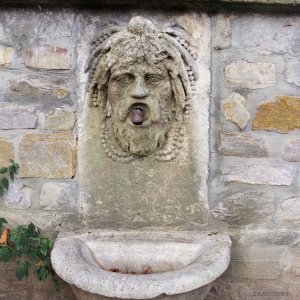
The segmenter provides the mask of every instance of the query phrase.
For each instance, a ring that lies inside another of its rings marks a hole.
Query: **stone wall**
[[[205,43],[210,46],[211,60],[210,159],[208,187],[210,213],[207,227],[212,230],[229,232],[233,242],[232,260],[229,268],[223,276],[217,280],[209,296],[209,300],[244,299],[298,299],[300,294],[299,282],[300,268],[299,228],[300,220],[300,72],[300,17],[295,14],[288,15],[250,14],[232,11],[213,13],[205,18],[211,28],[211,36],[206,37]],[[117,12],[103,10],[49,9],[36,8],[14,9],[8,7],[0,10],[0,166],[7,164],[11,157],[21,165],[18,178],[0,202],[1,217],[5,217],[12,226],[32,221],[42,229],[45,234],[55,238],[58,231],[80,228],[82,221],[82,209],[79,197],[77,153],[77,138],[82,129],[82,117],[86,76],[77,71],[83,65],[87,56],[87,43],[94,33],[91,28],[107,23],[113,14],[126,21],[133,15],[152,15],[141,10]],[[56,299],[53,295],[37,286],[35,297],[27,286],[32,286],[32,281],[16,285],[16,289],[8,288],[14,284],[13,276],[0,276],[0,299]],[[3,264],[2,271],[6,275],[10,267]]]

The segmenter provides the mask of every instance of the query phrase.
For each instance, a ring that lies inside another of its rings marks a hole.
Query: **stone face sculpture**
[[[101,140],[106,153],[111,159],[124,162],[132,160],[136,156],[152,156],[161,161],[168,161],[176,157],[184,139],[185,131],[185,125],[188,121],[189,113],[191,109],[191,99],[197,77],[197,73],[194,68],[195,50],[191,39],[184,29],[174,23],[159,30],[151,21],[140,17],[133,17],[126,28],[119,26],[111,26],[103,30],[91,45],[91,55],[87,63],[86,72],[89,71],[88,97],[90,107],[98,107],[101,111],[102,132]]]

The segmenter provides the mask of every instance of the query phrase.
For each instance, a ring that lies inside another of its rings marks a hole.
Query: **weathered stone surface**
[[[259,218],[260,219],[270,215],[274,212],[274,196],[270,194],[261,192],[243,192],[241,193],[237,193],[225,198],[220,200],[216,207],[212,209],[212,213],[215,218],[231,223],[257,223]]]
[[[222,101],[222,103],[224,114],[227,120],[229,120],[235,123],[239,126],[240,129],[244,129],[246,126],[250,118],[250,114],[247,108],[247,104],[246,100],[243,96],[239,94],[234,92]]]
[[[11,47],[5,47],[0,45],[0,66],[3,65],[9,65],[12,61],[14,53],[14,49]]]
[[[258,165],[250,165],[230,166],[225,168],[221,171],[222,177],[223,182],[235,182],[251,184],[272,185],[291,185],[292,183],[295,171],[292,167],[285,166],[281,165],[269,165],[262,164]]]
[[[250,14],[240,18],[240,22],[237,21],[235,30],[238,32],[237,40],[241,40],[242,44],[240,47],[245,47],[246,49],[266,55],[270,55],[274,53],[289,53],[299,55],[299,48],[297,51],[295,43],[297,39],[300,28],[299,18],[298,16],[282,17],[274,18],[274,16],[263,14],[250,15]]]
[[[20,164],[20,177],[31,177],[38,178],[42,177],[49,178],[69,178],[74,176],[76,161],[76,148],[74,136],[70,133],[59,133],[55,134],[28,134],[24,136],[19,146]]]
[[[42,80],[19,80],[21,81],[16,81],[11,83],[10,90],[22,96],[33,96],[38,97],[40,98],[45,96],[45,94],[55,96],[60,99],[62,99],[66,97],[70,92],[64,84],[54,83],[48,81]]]
[[[46,210],[70,210],[75,204],[75,197],[74,184],[61,182],[55,182],[43,183],[42,191],[40,197],[40,208]]]
[[[283,159],[287,161],[298,162],[300,161],[300,139],[295,139],[291,141],[290,141],[288,145],[286,146],[284,150]]]
[[[289,57],[286,62],[285,77],[287,82],[300,86],[300,69],[299,67],[300,63],[300,59],[298,58],[293,57]]]
[[[31,189],[25,186],[23,186],[19,187],[18,185],[14,184],[10,184],[8,191],[5,193],[3,197],[5,205],[10,208],[22,209],[26,209],[30,207],[31,207]]]
[[[269,154],[269,150],[266,145],[264,140],[261,138],[256,137],[256,138],[252,137],[248,135],[237,132],[230,132],[220,131],[220,144],[218,148],[219,153],[223,155],[231,156],[250,157],[267,157]]]
[[[258,110],[254,119],[252,123],[252,129],[255,130],[265,129],[266,130],[276,131],[282,133],[286,133],[294,129],[300,129],[300,97],[288,96],[277,96],[274,101],[268,101],[264,102],[258,106]]]
[[[76,120],[76,116],[74,112],[70,112],[64,111],[60,109],[56,109],[54,113],[47,116],[46,115],[45,124],[45,129],[50,130],[72,130],[74,127]]]
[[[242,60],[233,62],[225,67],[225,79],[228,85],[239,90],[244,88],[249,89],[256,89],[263,88],[271,86],[275,86],[276,82],[276,76],[275,65],[271,63],[261,62],[252,63]]]
[[[5,139],[0,139],[0,168],[4,166],[8,166],[10,162],[11,161],[9,160],[14,158],[14,149],[12,141]]]
[[[295,197],[297,198],[291,198],[284,201],[280,206],[275,216],[276,221],[280,223],[289,224],[299,225],[300,223],[300,197]]]
[[[13,107],[11,108],[4,108],[0,109],[0,129],[27,129],[36,128],[38,119],[35,113],[35,109]]]
[[[39,46],[34,46],[26,49],[25,56],[25,65],[32,68],[39,69],[55,69],[60,70],[58,69],[65,70],[70,69],[70,59],[69,50],[65,48],[56,47],[49,45],[41,45]]]
[[[215,20],[215,24],[213,36],[213,47],[217,50],[228,48],[231,46],[231,35],[232,31],[231,26],[232,17],[230,16],[225,16],[221,14],[216,16]]]

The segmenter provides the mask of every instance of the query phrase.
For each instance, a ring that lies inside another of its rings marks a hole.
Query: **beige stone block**
[[[76,118],[76,116],[74,112],[69,112],[58,109],[56,109],[54,113],[47,116],[46,115],[45,124],[45,129],[50,130],[72,130],[75,124]]]
[[[0,168],[4,166],[8,166],[10,162],[11,161],[9,160],[14,158],[14,148],[11,140],[0,139]]]
[[[246,100],[243,96],[239,94],[234,92],[222,101],[223,111],[226,118],[226,119],[231,121],[239,126],[239,128],[243,130],[246,126],[250,118],[250,114],[247,108],[247,104]]]
[[[35,46],[27,48],[25,54],[25,66],[38,69],[60,69],[65,70],[70,69],[70,59],[69,50],[65,48],[56,47],[49,45],[38,45],[40,46]]]
[[[229,86],[238,89],[244,89],[242,88],[250,89],[254,89],[265,88],[271,86],[275,86],[276,82],[276,76],[275,65],[271,63],[261,62],[249,62],[242,60],[233,62],[225,67],[225,79]]]
[[[57,133],[55,134],[28,134],[23,137],[19,147],[20,165],[20,177],[47,178],[69,178],[75,175],[76,159],[76,144],[74,135],[70,133]]]
[[[275,216],[276,221],[280,223],[295,225],[299,225],[300,223],[300,197],[295,197],[297,198],[291,198],[284,201],[278,209],[278,210]]]
[[[300,139],[294,139],[288,143],[284,150],[283,159],[287,161],[298,162],[300,162]]]
[[[0,46],[0,65],[9,65],[12,61],[14,53],[14,49],[11,47],[6,47]]]
[[[213,47],[218,50],[229,48],[231,45],[231,38],[232,30],[231,28],[232,16],[228,16],[221,14],[216,16],[215,21],[214,31],[212,36],[213,38]]]
[[[300,129],[300,97],[290,96],[279,96],[274,99],[276,100],[268,101],[264,102],[258,106],[258,110],[254,119],[252,123],[252,129],[255,130],[266,129],[264,130],[276,131],[282,133],[286,133],[292,130],[296,129]]]

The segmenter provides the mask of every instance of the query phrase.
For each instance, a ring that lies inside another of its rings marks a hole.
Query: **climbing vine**
[[[15,273],[17,278],[21,281],[24,277],[28,277],[30,268],[34,268],[34,271],[39,281],[44,281],[50,276],[51,276],[54,288],[58,293],[59,291],[62,300],[66,300],[67,298],[63,296],[54,271],[51,264],[50,255],[54,242],[46,237],[42,236],[40,229],[36,227],[32,222],[27,225],[21,225],[11,230],[5,225],[9,222],[4,218],[0,218],[0,260],[4,262],[14,261],[16,265]],[[9,179],[13,181],[15,176],[20,166],[12,160],[10,160],[10,166],[0,168],[0,198],[9,188]]]

